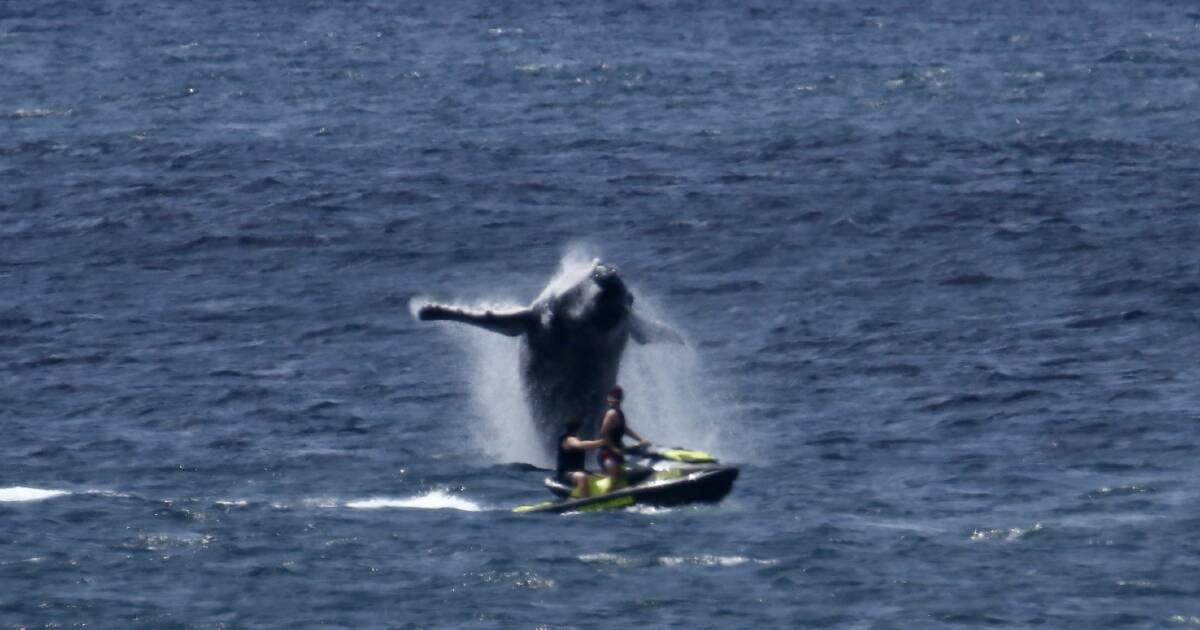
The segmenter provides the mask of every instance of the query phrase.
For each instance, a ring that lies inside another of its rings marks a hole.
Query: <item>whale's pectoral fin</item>
[[[684,339],[677,332],[663,324],[633,315],[630,321],[630,335],[635,342],[642,344],[657,342],[669,342],[684,345]]]
[[[467,310],[438,304],[426,304],[418,309],[417,316],[422,321],[454,321],[471,325],[509,336],[519,336],[532,330],[538,324],[538,317],[529,309],[520,309],[498,312],[488,310],[480,311]]]

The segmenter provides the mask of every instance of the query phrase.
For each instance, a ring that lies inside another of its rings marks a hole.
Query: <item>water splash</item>
[[[19,487],[0,488],[0,502],[20,502],[37,501],[70,494],[64,491],[40,489],[36,488],[23,487]]]
[[[723,461],[735,460],[740,452],[733,440],[725,438],[726,424],[732,418],[716,393],[718,389],[703,369],[702,359],[690,340],[686,346],[663,343],[641,345],[630,343],[622,360],[619,380],[626,393],[624,407],[631,425],[645,439],[660,445],[709,451]],[[686,332],[670,320],[652,298],[634,289],[637,299],[636,308],[641,316],[663,322],[682,333]]]
[[[472,436],[476,447],[495,461],[516,461],[547,465],[523,391],[519,373],[520,341],[470,326],[444,326],[444,330],[466,355],[465,362],[472,410],[475,418],[467,420],[466,432]],[[503,311],[526,307],[514,298],[478,302],[450,301],[451,307]],[[414,319],[420,306],[436,301],[424,296],[414,296],[408,304]]]
[[[471,406],[475,416],[482,420],[473,433],[476,446],[494,460],[508,462],[524,462],[548,466],[528,403],[525,397],[519,369],[520,341],[471,327],[456,327],[455,332],[467,345]],[[486,306],[498,310],[518,306],[510,303]]]
[[[567,248],[559,264],[559,269],[537,299],[541,300],[553,295],[560,294],[582,282],[591,272],[595,264],[600,258],[598,250],[589,245],[581,243],[574,243]]]
[[[374,498],[346,503],[346,507],[354,509],[374,509],[389,508],[412,509],[451,509],[470,512],[478,512],[484,509],[477,504],[460,496],[453,495],[441,490],[434,490],[423,495],[407,498]]]

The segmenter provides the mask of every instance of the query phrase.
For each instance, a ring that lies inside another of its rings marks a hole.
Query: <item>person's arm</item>
[[[647,442],[627,424],[626,425],[626,433],[633,437],[640,443]]]
[[[570,436],[565,441],[566,447],[570,449],[585,450],[590,450],[604,446],[605,442],[602,440],[581,440],[575,436]]]

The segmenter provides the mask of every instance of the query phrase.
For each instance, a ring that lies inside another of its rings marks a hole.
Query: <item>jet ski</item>
[[[579,497],[575,489],[552,477],[545,479],[544,486],[559,498],[555,500],[514,508],[516,513],[557,513],[581,511],[595,511],[628,507],[634,505],[669,506],[699,502],[718,502],[730,492],[739,472],[737,467],[719,463],[716,458],[706,452],[676,448],[663,448],[647,444],[626,448],[625,479],[627,486],[614,490],[610,488],[610,480],[605,474],[588,474],[590,496],[586,498]]]

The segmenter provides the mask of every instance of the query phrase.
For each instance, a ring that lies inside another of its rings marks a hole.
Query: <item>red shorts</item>
[[[598,452],[597,459],[602,470],[607,470],[609,461],[612,461],[617,464],[624,464],[624,457],[607,447],[602,447]]]

